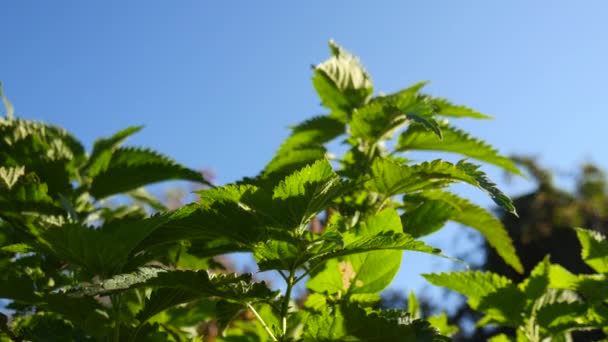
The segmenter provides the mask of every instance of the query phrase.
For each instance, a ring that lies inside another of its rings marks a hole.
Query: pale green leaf
[[[445,287],[454,291],[461,293],[470,298],[480,298],[494,292],[498,289],[513,285],[512,283],[508,278],[489,272],[470,271],[468,272],[458,272],[434,274],[423,274],[422,276],[428,281],[437,286]]]
[[[415,294],[411,289],[410,291],[408,301],[408,305],[407,307],[409,316],[414,319],[418,319],[421,318],[421,314],[417,298],[416,298]]]
[[[0,98],[2,101],[5,108],[5,114],[6,118],[10,120],[14,118],[14,110],[12,105],[8,99],[4,94],[3,91],[2,84],[0,81]]]
[[[440,334],[447,336],[451,336],[459,332],[459,327],[456,325],[450,325],[448,322],[448,318],[445,312],[434,316],[432,316],[425,319],[435,328],[439,330]]]
[[[581,256],[585,263],[599,273],[608,274],[608,240],[601,233],[580,228],[576,229],[578,238],[581,244],[582,248]]]
[[[373,89],[372,83],[369,76],[363,68],[358,59],[332,41],[330,41],[330,45],[333,55],[329,59],[315,67],[315,74],[313,78],[313,84],[322,101],[324,106],[334,111],[349,114],[352,110],[364,104],[372,93]]]

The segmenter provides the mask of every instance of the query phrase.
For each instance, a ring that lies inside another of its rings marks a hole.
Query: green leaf
[[[487,341],[489,342],[515,342],[516,340],[504,334],[500,334],[492,337]]]
[[[225,242],[227,238],[231,243],[220,244],[218,254],[239,251],[243,248],[252,248],[255,243],[266,240],[268,233],[263,221],[252,212],[233,202],[217,202],[208,207],[198,204],[190,204],[179,209],[170,215],[169,220],[152,233],[138,246],[139,250],[171,244],[184,240],[200,243],[208,243],[212,241]]]
[[[541,306],[536,313],[535,316],[538,325],[551,335],[566,331],[575,328],[582,328],[591,327],[594,325],[585,319],[585,315],[587,312],[589,305],[581,302],[555,302],[553,303],[548,303]]]
[[[140,322],[141,325],[157,314],[161,312],[177,305],[189,302],[199,297],[196,293],[186,290],[178,288],[162,288],[151,291],[150,297],[145,300],[143,308],[138,312],[136,317]]]
[[[147,149],[125,148],[117,148],[113,153],[108,167],[93,178],[90,191],[93,196],[99,199],[112,195],[136,189],[142,186],[158,182],[170,180],[186,180],[209,184],[203,177],[200,172],[185,168],[167,157]]]
[[[146,267],[142,267],[137,272],[126,274],[121,274],[94,284],[82,287],[71,293],[75,296],[84,295],[88,296],[114,293],[133,288],[150,287],[154,288],[177,289],[192,293],[198,297],[216,297],[246,303],[275,297],[276,293],[269,289],[264,282],[258,283],[251,282],[251,274],[215,274],[204,271],[184,271],[180,270],[168,271]]]
[[[438,329],[440,334],[446,336],[451,336],[459,332],[460,328],[456,325],[450,325],[448,322],[448,318],[445,312],[441,313],[441,314],[429,317],[426,319],[434,328]]]
[[[419,124],[427,130],[435,134],[438,139],[443,140],[443,133],[440,124],[433,118],[429,116],[418,115],[414,113],[408,113],[407,118],[411,121]]]
[[[433,108],[428,102],[420,98],[417,92],[425,83],[420,83],[408,88],[407,88],[395,94],[375,98],[369,103],[353,112],[350,128],[353,137],[363,138],[373,143],[385,139],[390,139],[394,133],[398,129],[408,122],[420,125],[437,135],[441,139],[442,133],[439,125],[433,117]]]
[[[20,160],[22,165],[30,166],[25,162],[27,158],[30,162],[36,161],[40,162],[41,159],[71,161],[78,164],[85,159],[85,151],[83,145],[74,137],[62,128],[41,122],[32,121],[32,120],[0,118],[0,134],[3,138],[0,142],[0,156],[4,153],[10,152],[10,158]],[[36,148],[44,149],[44,157],[33,153],[42,151],[32,151],[32,145],[33,141],[37,144]]]
[[[416,296],[412,290],[410,290],[408,301],[408,312],[409,316],[413,319],[417,319],[421,318],[421,314]]]
[[[417,237],[430,233],[442,227],[446,220],[450,220],[470,227],[482,233],[489,243],[505,261],[519,273],[524,271],[510,237],[502,223],[486,210],[465,199],[448,192],[437,190],[432,190],[404,196],[404,204],[408,212],[401,216],[405,232]]]
[[[444,287],[463,294],[468,297],[468,304],[474,309],[483,312],[486,316],[483,321],[486,324],[501,324],[509,326],[519,326],[522,322],[522,313],[526,304],[525,294],[514,284],[508,279],[493,273],[488,272],[484,273],[476,271],[434,274],[424,274],[423,277],[435,285]]]
[[[456,153],[496,165],[515,174],[522,174],[511,159],[499,155],[497,150],[491,146],[480,140],[471,136],[463,131],[452,126],[444,125],[440,127],[444,139],[440,139],[436,134],[425,129],[419,126],[413,125],[401,134],[396,150],[398,151],[415,150],[430,150]]]
[[[608,274],[608,241],[606,237],[597,232],[592,231],[580,228],[576,229],[578,238],[581,244],[582,248],[581,256],[584,262],[599,273]]]
[[[38,304],[39,308],[61,314],[64,318],[68,319],[76,326],[90,333],[101,334],[106,333],[109,327],[110,321],[104,311],[104,307],[99,302],[93,298],[74,298],[62,293],[48,293],[44,295],[43,303]]]
[[[40,301],[40,296],[35,292],[34,281],[29,277],[25,275],[20,275],[4,272],[4,274],[0,274],[0,298],[3,298],[15,300],[27,303],[36,303]]]
[[[264,271],[273,269],[280,270],[290,270],[294,269],[298,266],[297,262],[302,258],[302,252],[292,243],[281,241],[271,240],[263,243],[255,248],[254,256],[259,267],[260,271]]]
[[[26,253],[34,251],[35,249],[31,246],[27,244],[23,243],[16,243],[18,244],[13,244],[1,247],[0,251],[4,252],[13,253]]]
[[[330,41],[330,47],[334,55],[324,62],[316,66],[314,70],[313,84],[322,101],[324,106],[342,115],[347,117],[353,109],[358,107],[364,104],[372,93],[373,89],[372,83],[369,76],[361,65],[358,59],[332,41]]]
[[[521,283],[518,286],[522,292],[526,295],[526,299],[530,302],[532,302],[541,297],[546,291],[550,283],[550,265],[549,256],[546,256],[542,261],[538,263],[530,273],[529,277]]]
[[[246,308],[246,306],[238,303],[235,303],[224,300],[219,300],[216,305],[216,317],[219,331],[221,336],[223,333],[234,318],[241,312]]]
[[[274,210],[278,211],[281,210],[286,221],[293,228],[301,227],[310,221],[319,212],[324,209],[336,198],[345,192],[349,185],[342,182],[339,176],[335,173],[327,160],[321,160],[300,170],[287,177],[274,188],[273,195],[273,202],[277,205]]]
[[[362,309],[352,306],[346,306],[343,310],[346,330],[350,335],[355,336],[363,341],[429,341],[438,342],[451,340],[440,335],[428,322],[421,320],[410,320],[406,312],[399,310],[387,310],[366,312]]]
[[[430,341],[437,342],[450,340],[437,334],[437,331],[426,322],[420,320],[410,321],[405,312],[394,310],[377,311],[367,312],[355,305],[345,305],[341,306],[334,306],[332,311],[326,310],[318,314],[310,314],[307,318],[304,325],[303,341],[310,342],[347,341]]]
[[[279,151],[270,163],[266,167],[264,171],[264,177],[268,179],[281,178],[317,161],[326,158],[327,152],[326,148],[322,146],[311,146],[309,147],[300,147],[283,151]]]
[[[440,254],[439,250],[432,248],[402,232],[399,216],[394,209],[386,209],[374,216],[368,217],[360,224],[343,235],[345,246],[317,256],[312,261],[312,265],[317,265],[328,260],[321,271],[314,274],[307,285],[309,289],[319,292],[337,293],[339,292],[351,294],[360,293],[377,293],[389,285],[400,266],[402,250],[420,251],[432,254]]]
[[[461,161],[456,164],[441,160],[437,160],[414,165],[403,165],[390,159],[382,158],[376,158],[372,166],[372,179],[366,183],[367,188],[373,191],[378,192],[386,196],[391,197],[398,194],[434,188],[440,188],[451,182],[462,181],[477,187],[488,193],[495,203],[512,213],[516,214],[512,201],[498,189],[476,165]]]
[[[65,212],[48,194],[48,188],[46,184],[41,182],[38,176],[33,173],[26,173],[23,167],[8,168],[0,167],[0,212],[6,215],[11,213],[15,214],[19,214],[23,212],[36,212],[44,214],[61,214]]]
[[[275,175],[280,176],[285,176],[317,160],[325,158],[326,150],[323,145],[341,135],[345,133],[345,124],[336,119],[326,116],[317,116],[303,122],[292,128],[292,134],[281,146],[273,159],[266,167],[264,171],[264,176],[268,178]]]
[[[465,106],[455,105],[445,99],[439,98],[431,98],[430,100],[435,108],[435,112],[439,115],[443,116],[460,118],[465,117],[473,118],[478,119],[491,119],[492,117],[481,113],[471,109]]]
[[[125,220],[113,221],[98,228],[89,227],[71,223],[56,227],[52,227],[43,232],[41,238],[48,252],[63,260],[83,266],[89,274],[111,275],[121,271],[128,261],[130,255],[140,242],[169,219],[169,215],[158,215],[144,220]]]
[[[448,220],[456,215],[460,209],[445,201],[437,200],[430,200],[418,195],[406,195],[408,201],[412,201],[411,205],[407,206],[407,211],[401,217],[404,232],[418,238],[432,233],[442,228]]]
[[[340,311],[336,310],[332,311],[326,309],[320,312],[321,313],[310,314],[305,321],[302,341],[307,342],[350,341],[357,341],[359,340],[353,337],[348,338],[345,327],[344,318]]]
[[[484,190],[492,199],[496,204],[505,209],[509,212],[516,216],[518,216],[515,208],[511,199],[499,190],[496,186],[486,175],[486,174],[479,170],[479,166],[474,164],[468,163],[464,161],[461,161],[456,165],[470,176],[477,182],[476,186]],[[467,183],[473,184],[471,181]]]
[[[493,273],[487,272],[470,271],[468,272],[458,272],[435,274],[423,274],[422,276],[428,281],[437,286],[445,287],[449,289],[460,293],[470,298],[469,300],[474,308],[479,301],[479,299],[502,288],[514,285],[508,278]]]
[[[10,190],[25,173],[25,169],[23,166],[15,167],[10,167],[6,168],[2,166],[0,169],[0,189],[5,190]]]
[[[94,143],[92,153],[83,169],[88,170],[89,177],[94,177],[108,168],[110,164],[114,150],[118,148],[128,137],[141,130],[144,126],[131,126],[114,134],[110,137],[97,139]]]

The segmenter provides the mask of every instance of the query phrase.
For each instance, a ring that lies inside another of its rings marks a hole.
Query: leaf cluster
[[[444,257],[442,252],[419,239],[440,229],[450,220],[480,231],[508,264],[521,273],[522,266],[501,223],[490,212],[449,191],[450,184],[465,183],[482,191],[507,212],[517,215],[512,203],[481,170],[480,166],[466,159],[453,163],[439,159],[418,163],[405,158],[415,150],[443,151],[491,164],[517,174],[515,165],[486,143],[448,124],[446,120],[463,118],[484,119],[488,117],[469,108],[423,93],[424,82],[389,95],[373,95],[373,82],[357,58],[335,43],[330,41],[331,58],[313,67],[313,85],[328,113],[293,126],[291,134],[259,175],[216,188],[199,174],[150,149],[122,146],[125,139],[142,128],[131,127],[96,141],[88,154],[78,140],[59,127],[8,116],[0,119],[0,201],[3,265],[0,269],[0,297],[9,299],[16,313],[10,324],[1,325],[5,336],[34,340],[44,329],[73,340],[129,341],[168,340],[179,341],[202,337],[225,341],[247,340],[256,341],[445,341],[455,331],[442,316],[421,319],[416,311],[376,310],[380,292],[390,284],[401,264],[404,249]],[[141,188],[152,183],[176,179],[206,183],[198,201],[171,212]],[[224,273],[213,257],[235,252],[253,254],[259,272],[274,272],[285,282],[280,292],[249,274]],[[309,294],[300,305],[294,301],[294,287],[304,281]],[[499,280],[479,276],[473,283],[481,292]],[[337,157],[328,152],[329,143],[341,142],[347,152]],[[112,206],[110,200],[118,198],[120,204]]]

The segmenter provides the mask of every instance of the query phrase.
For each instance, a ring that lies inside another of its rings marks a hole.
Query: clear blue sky
[[[462,121],[457,124],[498,147],[503,153],[539,154],[547,165],[567,172],[587,159],[608,167],[605,148],[608,108],[608,20],[608,3],[604,1],[387,1],[383,2],[329,1],[288,2],[284,1],[44,1],[22,0],[3,2],[0,6],[1,46],[0,79],[19,116],[43,120],[66,127],[89,146],[96,137],[112,133],[128,125],[145,124],[147,128],[129,142],[153,147],[192,167],[214,169],[221,184],[261,171],[288,132],[286,127],[323,111],[311,85],[311,65],[328,57],[327,42],[331,37],[360,57],[374,80],[376,91],[391,92],[421,80],[431,80],[427,91],[495,116],[496,121]],[[394,286],[419,288],[423,283],[416,274],[436,261],[409,256]],[[429,240],[449,251],[463,230],[454,228]],[[490,205],[489,201],[475,192],[469,192],[479,204]],[[512,193],[527,186],[523,181],[505,188]],[[499,182],[502,174],[489,167],[485,169]]]

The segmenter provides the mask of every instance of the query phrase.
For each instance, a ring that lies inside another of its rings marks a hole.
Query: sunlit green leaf
[[[581,256],[585,262],[592,268],[599,273],[608,274],[608,241],[606,237],[597,232],[596,232],[579,228],[576,230],[578,238],[582,246],[582,252]]]
[[[516,174],[521,174],[511,159],[499,155],[498,151],[486,143],[469,135],[463,131],[452,126],[444,125],[440,127],[444,139],[441,139],[431,132],[419,126],[414,126],[409,127],[399,138],[399,142],[396,148],[398,151],[417,150],[428,150],[450,152],[456,153],[496,165]]]

